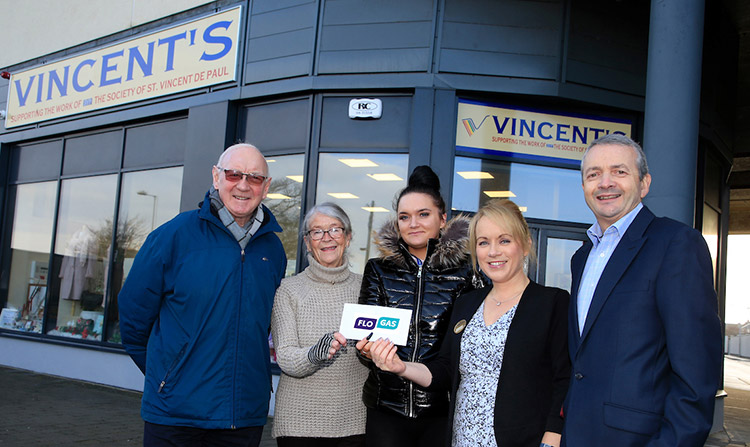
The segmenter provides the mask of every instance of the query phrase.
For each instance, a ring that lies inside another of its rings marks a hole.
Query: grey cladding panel
[[[460,73],[536,79],[558,79],[559,73],[561,44],[560,39],[563,20],[563,1],[489,0],[446,0],[444,21],[440,43],[439,62],[439,71],[445,73]]]
[[[326,6],[317,65],[319,74],[346,73],[421,72],[426,72],[430,69],[432,34],[432,1],[369,1],[326,1]]]
[[[250,106],[245,109],[245,117],[244,140],[257,146],[261,151],[280,150],[288,149],[296,151],[304,151],[307,146],[308,134],[309,101],[306,99]]]
[[[327,0],[325,3],[324,26],[342,24],[385,23],[391,23],[415,21],[432,20],[434,15],[433,8],[433,0]]]
[[[644,96],[648,45],[648,32],[650,7],[649,2],[617,2],[608,0],[599,2],[593,1],[571,2],[570,29],[566,80],[570,82]]]
[[[643,15],[632,13],[638,10],[633,7],[623,10],[624,15],[616,16],[611,15],[617,10],[615,1],[602,2],[603,6],[609,3],[613,10],[602,8],[595,8],[590,5],[574,3],[572,8],[570,21],[571,31],[571,37],[576,40],[588,42],[593,41],[602,41],[607,42],[614,47],[625,47],[630,46],[640,48],[647,44],[649,19],[649,10],[646,1],[646,7],[641,9]]]
[[[314,37],[312,29],[307,29],[270,36],[260,38],[250,39],[247,44],[247,61],[250,62],[273,59],[286,56],[307,53],[311,53],[313,46],[313,41]]]
[[[412,102],[412,97],[381,97],[383,104],[383,113],[381,119],[373,120],[349,119],[348,114],[349,101],[356,97],[329,97],[324,99],[320,144],[321,151],[332,149],[344,151],[360,148],[372,148],[377,149],[396,148],[405,149],[409,147],[410,121]]]
[[[532,28],[525,28],[457,23],[445,23],[443,29],[442,48],[476,50],[491,52],[556,56],[560,51],[559,29]]]
[[[245,57],[246,64],[244,78],[245,83],[251,83],[307,75],[310,71],[317,19],[317,2],[284,0],[280,3],[273,1],[254,2],[249,27],[249,36],[246,44]]]
[[[628,45],[622,45],[601,39],[593,38],[594,39],[576,40],[569,45],[568,54],[568,58],[572,60],[585,61],[608,67],[626,70],[635,73],[641,72],[646,64],[647,54],[640,48]],[[612,51],[613,46],[618,50]]]
[[[511,77],[546,79],[556,79],[558,68],[558,57],[482,52],[475,52],[460,50],[441,50],[440,71],[445,72],[489,75]]]
[[[431,45],[432,33],[432,24],[428,22],[410,22],[406,23],[365,24],[353,25],[327,26],[323,29],[320,46],[321,51],[342,50],[405,48],[427,48]]]
[[[126,129],[126,139],[123,166],[127,168],[144,167],[169,164],[182,164],[184,157],[187,129],[187,118],[181,119],[134,127]]]
[[[593,85],[610,90],[623,92],[635,95],[645,95],[645,90],[646,78],[636,73],[629,73],[619,69],[615,69],[586,62],[569,60],[567,66],[567,78],[568,82],[572,82],[589,85]]]
[[[273,11],[279,10],[301,5],[310,4],[315,4],[315,1],[305,0],[254,0],[252,3],[252,15]]]
[[[335,51],[321,52],[319,59],[319,73],[323,74],[344,73],[404,72],[426,72],[429,67],[429,49],[395,49],[360,51]]]
[[[256,62],[247,63],[245,67],[244,82],[247,84],[276,79],[280,79],[294,77],[308,74],[310,68],[311,60],[310,62],[311,55],[309,54],[303,54]]]
[[[613,68],[628,70],[635,73],[645,69],[647,58],[648,33],[647,28],[642,30],[642,33],[635,29],[632,22],[627,22],[604,20],[593,11],[584,10],[574,13],[571,19],[571,29],[568,53],[570,59],[588,62]]]
[[[11,163],[10,181],[33,181],[48,180],[57,178],[59,174],[62,155],[62,140],[57,140],[53,141],[14,147],[11,153]]]
[[[445,0],[445,21],[472,24],[497,25],[522,28],[535,28],[558,29],[562,24],[563,0],[540,1],[516,0]]]
[[[314,28],[317,22],[316,18],[317,12],[314,2],[280,10],[259,14],[255,14],[250,18],[249,33],[250,39],[263,36],[274,35],[297,30]]]

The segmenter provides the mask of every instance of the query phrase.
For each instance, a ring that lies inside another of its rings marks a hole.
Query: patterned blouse
[[[518,305],[513,307],[491,325],[486,326],[484,322],[484,303],[482,303],[467,326],[461,341],[459,368],[461,379],[457,392],[452,443],[453,447],[483,446],[484,447],[497,446],[494,431],[494,407],[506,340],[511,323]]]

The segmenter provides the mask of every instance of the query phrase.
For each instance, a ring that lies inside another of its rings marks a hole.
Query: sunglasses
[[[239,182],[245,177],[250,184],[256,185],[260,185],[264,183],[269,177],[258,174],[252,173],[245,173],[237,170],[227,169],[222,168],[217,166],[217,170],[218,169],[224,172],[225,178],[228,182]]]

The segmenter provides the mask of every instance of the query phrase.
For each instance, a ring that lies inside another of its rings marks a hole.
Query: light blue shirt
[[[588,256],[577,295],[578,325],[579,334],[582,334],[588,312],[597,286],[601,276],[612,254],[630,225],[643,206],[640,202],[636,207],[616,222],[610,226],[603,232],[598,222],[594,223],[587,231],[588,236],[592,242],[593,246]]]

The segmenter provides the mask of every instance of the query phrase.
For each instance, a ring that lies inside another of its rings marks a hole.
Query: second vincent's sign
[[[597,138],[612,133],[616,133],[631,136],[631,125],[628,121],[603,118],[568,115],[506,107],[497,105],[465,100],[460,100],[458,106],[458,119],[456,133],[456,148],[462,150],[575,164],[579,163],[587,146]]]
[[[241,8],[237,7],[207,17],[91,52],[13,74],[9,87],[7,116],[5,126],[9,128],[132,102],[235,80]]]

